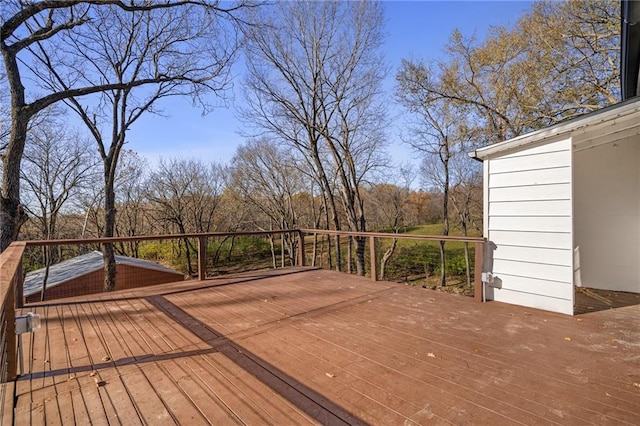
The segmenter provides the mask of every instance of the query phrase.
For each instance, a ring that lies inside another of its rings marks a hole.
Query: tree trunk
[[[183,240],[185,248],[185,254],[187,266],[187,269],[189,277],[193,277],[194,275],[194,271],[192,266],[191,253],[190,246],[188,238],[184,238]],[[184,234],[184,227],[181,231],[182,234]]]
[[[335,269],[336,271],[340,271],[341,265],[340,266],[341,260],[341,252],[340,239],[341,241],[340,235],[335,235],[334,241],[335,251]],[[333,221],[337,223],[337,219]]]
[[[272,259],[272,263],[273,269],[277,269],[277,262],[274,244],[273,235],[269,235],[270,250],[271,252]]]
[[[464,245],[464,253],[465,261],[467,287],[471,288],[471,277],[470,260],[469,247],[469,243],[465,242]],[[467,222],[464,215],[461,215],[461,224],[463,232],[463,236],[466,237],[468,236]]]
[[[365,253],[366,237],[356,237],[356,261],[357,273],[360,277],[365,275]]]
[[[313,241],[312,258],[312,262],[311,266],[314,267],[316,266],[317,245],[318,243],[317,233],[314,233]]]
[[[445,143],[443,147],[444,151],[444,154],[442,158],[445,180],[443,188],[443,208],[444,224],[443,235],[449,235],[449,213],[448,208],[449,196],[450,182],[449,159],[450,157],[448,143]],[[440,241],[441,269],[441,286],[446,286],[446,261],[444,244],[445,246],[445,241]]]
[[[116,216],[114,182],[115,178],[115,174],[112,169],[114,169],[115,165],[112,159],[108,157],[103,160],[105,171],[105,220],[104,237],[114,237]],[[110,292],[116,290],[116,264],[113,243],[103,243],[103,250],[104,268],[105,278],[103,291]]]
[[[386,264],[393,254],[397,246],[397,238],[392,239],[392,244],[391,246],[384,254],[381,261],[380,272],[380,280],[384,280],[385,276]]]
[[[235,243],[235,237],[234,235],[231,239],[231,241],[227,257],[227,263],[230,263],[231,261],[232,253]]]
[[[112,243],[104,243],[103,246],[103,253],[104,267],[105,281],[103,290],[106,292],[114,291],[116,288],[116,268],[115,255]]]
[[[31,110],[26,108],[25,101],[24,87],[21,82],[20,74],[16,54],[9,52],[3,42],[1,47],[6,72],[6,76],[11,93],[11,131],[9,137],[9,142],[5,149],[2,161],[2,186],[0,190],[0,253],[6,249],[12,242],[17,240],[21,228],[28,218],[20,202],[20,168],[27,135],[29,121],[32,116]]]
[[[47,282],[48,280],[51,261],[51,246],[43,246],[43,253],[45,262],[45,271],[43,279],[41,294],[41,301],[45,301],[46,293]]]
[[[347,262],[346,266],[347,270],[347,273],[350,274],[352,273],[352,254],[353,238],[352,236],[348,236],[347,255]]]
[[[20,144],[24,147],[25,137],[18,137],[21,132],[27,133],[27,122],[25,117],[23,129],[17,131],[12,129],[10,142],[5,152],[5,156],[3,159],[3,176],[2,189],[0,192],[0,252],[4,251],[12,242],[17,240],[22,225],[27,221],[28,217],[23,207],[20,202],[20,166],[22,155],[22,149],[14,146]]]
[[[215,241],[219,241],[213,257],[212,266],[213,266],[217,265],[218,261],[219,261],[221,252],[224,244],[229,238],[229,236],[225,236],[220,242],[218,237]]]
[[[445,247],[445,242],[446,241],[443,240],[439,241],[439,245],[441,261],[441,274],[440,283],[442,287],[446,286],[446,266]]]

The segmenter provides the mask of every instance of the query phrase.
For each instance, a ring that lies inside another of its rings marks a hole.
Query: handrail
[[[286,229],[284,230],[250,231],[228,232],[192,233],[178,234],[152,235],[117,237],[104,237],[80,239],[65,239],[43,240],[30,240],[24,241],[28,247],[35,246],[65,245],[86,244],[108,243],[136,241],[193,238],[202,238],[226,236],[239,236],[266,235],[288,233],[298,233],[299,229]]]
[[[1,359],[1,370],[0,381],[4,383],[15,379],[17,374],[16,355],[15,317],[16,297],[16,288],[20,287],[23,279],[22,268],[22,256],[26,246],[25,242],[13,242],[5,251],[0,254],[0,317],[2,320],[0,326],[0,334],[2,337],[0,343],[1,351],[0,355]]]
[[[465,237],[461,236],[439,235],[406,234],[392,233],[368,232],[345,231],[310,229],[301,228],[303,229],[296,230],[307,234],[320,233],[318,234],[340,235],[369,237],[382,238],[411,239],[421,240],[444,241],[467,242],[484,242],[486,238],[480,237]]]
[[[376,253],[375,238],[381,238],[404,239],[437,241],[445,241],[469,243],[474,243],[474,300],[477,302],[483,302],[483,290],[482,275],[484,264],[484,246],[486,242],[486,238],[482,237],[471,237],[449,236],[403,234],[371,232],[363,232],[327,230],[307,229],[298,229],[301,234],[321,234],[343,236],[341,235],[369,238],[371,266],[370,271],[372,281],[377,281],[377,266],[374,260],[377,258]],[[303,259],[304,253],[301,255]]]
[[[474,299],[482,301],[482,286],[481,277],[483,265],[483,257],[485,238],[481,237],[470,237],[443,235],[425,235],[390,233],[345,231],[341,230],[328,230],[300,228],[295,229],[255,231],[221,232],[156,235],[77,239],[43,240],[35,240],[25,241],[26,247],[37,246],[45,246],[67,244],[84,244],[107,243],[153,240],[192,238],[198,238],[198,275],[200,279],[206,279],[206,260],[205,251],[207,238],[212,237],[267,235],[290,233],[297,234],[299,241],[303,241],[305,234],[319,234],[343,236],[364,237],[370,239],[370,251],[371,259],[376,259],[375,246],[375,238],[403,239],[471,243],[475,246],[474,291]],[[304,244],[298,244],[298,265],[305,266]],[[374,261],[371,265],[371,279],[376,280],[377,269]]]
[[[482,286],[481,277],[483,266],[483,255],[486,239],[481,237],[470,237],[404,234],[373,232],[362,232],[313,229],[294,229],[255,231],[221,232],[157,235],[99,238],[46,240],[31,240],[12,243],[4,252],[0,253],[0,274],[1,332],[2,340],[0,344],[2,359],[2,371],[0,381],[4,382],[15,379],[16,373],[15,307],[22,307],[22,284],[23,280],[22,257],[26,247],[60,245],[70,245],[175,239],[192,238],[198,239],[198,275],[201,280],[206,279],[206,239],[212,237],[267,235],[290,233],[296,234],[299,242],[297,249],[298,265],[305,266],[304,234],[340,235],[369,238],[371,260],[376,258],[375,238],[406,239],[471,243],[475,244],[475,264],[474,277],[475,301],[482,301]],[[375,259],[371,264],[371,279],[377,280],[377,269]]]

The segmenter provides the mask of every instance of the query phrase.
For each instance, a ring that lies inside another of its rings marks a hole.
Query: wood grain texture
[[[639,305],[571,317],[493,302],[479,305],[469,298],[312,268],[295,268],[247,273],[203,281],[186,282],[38,304],[24,308],[42,314],[46,324],[26,346],[28,373],[17,381],[16,424],[292,424],[566,424],[631,425],[640,423],[640,364],[640,331],[637,326]]]

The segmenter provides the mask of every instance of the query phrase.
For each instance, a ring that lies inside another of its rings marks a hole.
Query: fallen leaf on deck
[[[640,383],[633,383],[633,386],[636,387],[640,388]]]
[[[566,341],[570,341],[573,340],[569,337],[565,337],[564,340]]]
[[[102,361],[109,361],[112,359],[108,356],[106,356],[102,358]]]
[[[435,354],[433,353],[428,353],[427,356],[432,358],[436,358]]]
[[[325,373],[326,376],[331,378],[335,378],[336,376],[330,373]]]

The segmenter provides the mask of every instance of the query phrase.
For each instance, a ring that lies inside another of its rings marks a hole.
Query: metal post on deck
[[[370,252],[371,278],[373,281],[377,281],[377,260],[375,243],[375,239],[374,235],[369,237],[370,243]]]
[[[474,252],[474,302],[483,302],[483,293],[484,291],[482,279],[482,275],[484,263],[484,241],[475,242]]]
[[[206,273],[207,255],[206,251],[207,241],[207,237],[198,237],[198,276],[199,280],[206,280]]]

